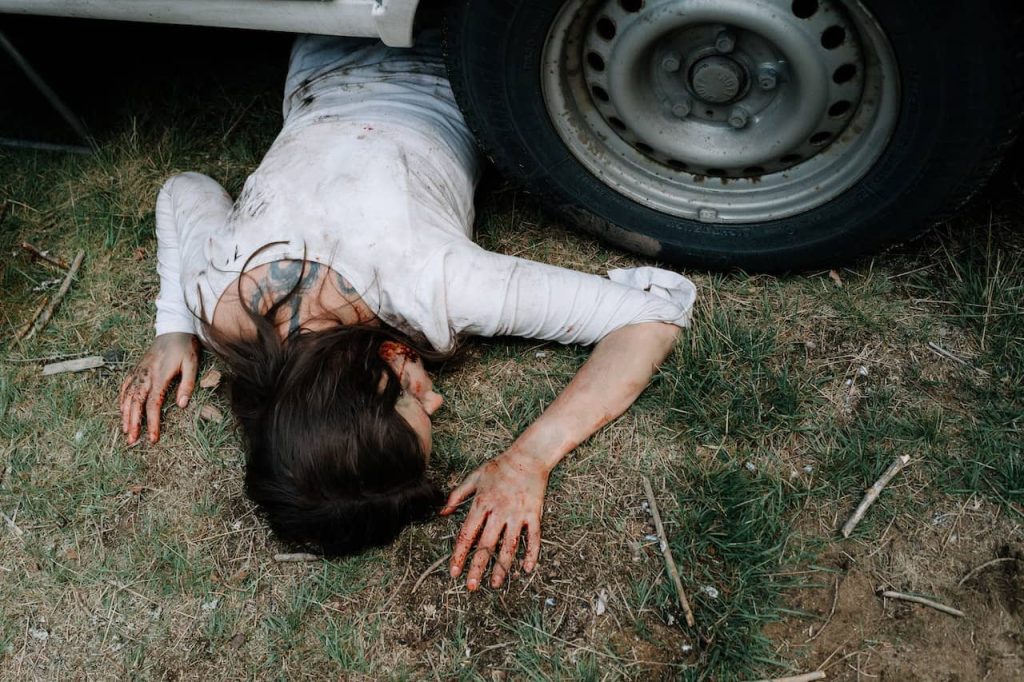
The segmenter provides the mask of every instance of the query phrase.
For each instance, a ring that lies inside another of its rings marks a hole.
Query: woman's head
[[[282,540],[330,555],[346,554],[391,541],[405,525],[426,516],[444,501],[440,490],[425,478],[430,445],[430,415],[441,403],[416,353],[401,336],[385,328],[338,326],[321,331],[292,333],[283,341],[266,318],[254,318],[258,330],[254,340],[230,341],[211,333],[212,344],[229,368],[232,408],[243,429],[248,446],[246,492],[265,514],[270,525]]]

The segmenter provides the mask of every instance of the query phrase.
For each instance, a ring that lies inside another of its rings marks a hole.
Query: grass
[[[226,407],[220,392],[200,390],[188,411],[169,409],[160,446],[125,448],[114,405],[120,378],[150,342],[156,279],[152,211],[156,190],[167,175],[187,168],[210,173],[235,194],[275,134],[280,61],[247,59],[258,47],[285,52],[281,40],[238,35],[213,59],[169,66],[142,49],[144,41],[180,41],[178,29],[154,30],[134,39],[143,67],[126,75],[126,99],[98,114],[101,152],[89,158],[0,150],[0,203],[8,207],[0,232],[0,326],[0,510],[12,520],[0,524],[0,680],[40,677],[450,679],[643,679],[742,680],[833,664],[848,652],[830,633],[808,645],[805,628],[822,624],[835,577],[866,574],[875,582],[961,599],[982,594],[943,587],[997,544],[1017,551],[1024,503],[1024,345],[1021,169],[1015,169],[955,221],[911,246],[840,271],[841,287],[825,272],[780,278],[694,272],[702,294],[693,326],[633,410],[579,448],[553,475],[546,507],[542,563],[534,577],[515,576],[507,589],[472,595],[438,571],[412,590],[422,570],[449,551],[458,523],[440,520],[409,529],[390,547],[333,563],[277,564],[270,559],[280,548],[242,495],[241,447],[233,426],[198,419],[202,404]],[[462,363],[437,377],[447,403],[435,434],[434,475],[447,486],[503,448],[542,410],[586,358],[586,350],[502,339],[469,342]],[[596,272],[642,262],[572,232],[500,181],[490,181],[480,195],[479,241],[489,248]],[[55,273],[19,253],[21,240],[61,254],[88,253],[82,275],[44,334],[17,348],[9,339],[52,287]],[[700,627],[686,630],[649,524],[638,482],[641,472],[651,477]],[[884,493],[849,542],[839,542],[834,530],[890,461],[904,452],[915,462]],[[104,352],[116,361],[110,370],[40,378],[40,358]],[[929,652],[934,625],[901,632],[898,619],[875,617],[893,625],[848,647],[904,639]],[[213,52],[222,33],[199,31],[188,36]],[[984,614],[1001,614],[993,586]],[[929,342],[957,356],[959,363],[932,351]],[[601,594],[608,612],[594,614]],[[146,69],[166,76],[155,85]]]

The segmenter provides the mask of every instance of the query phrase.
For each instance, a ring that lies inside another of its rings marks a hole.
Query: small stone
[[[220,603],[220,598],[215,598],[203,603],[201,606],[201,610],[205,612],[211,612],[217,609]]]
[[[218,387],[222,378],[222,374],[219,370],[213,369],[209,369],[199,382],[200,387],[206,389],[214,389]]]
[[[751,462],[747,461],[744,466],[747,470],[753,473],[757,471],[757,469],[756,465]]]
[[[813,471],[813,466],[811,465],[804,465],[806,466],[802,467],[802,471],[807,474],[811,474]]]
[[[44,628],[29,627],[29,635],[34,639],[38,641],[45,642],[49,639],[50,633]]]
[[[860,366],[857,372],[860,377],[868,376],[869,372],[868,368],[865,366]]]
[[[224,418],[223,414],[217,407],[207,404],[202,406],[199,415],[201,419],[218,424],[222,423]]]
[[[553,607],[555,606],[557,602],[555,598],[553,597],[549,597],[547,598],[546,598],[544,603],[546,607]]]
[[[715,587],[708,585],[700,587],[702,592],[706,594],[709,598],[713,599],[717,599],[719,596],[719,591]]]
[[[812,340],[809,340],[804,342],[805,349],[808,350],[814,350],[818,347],[817,346],[816,342]]]
[[[685,643],[682,646],[682,652],[684,653],[688,653],[693,650],[693,646],[689,644]]]
[[[235,531],[239,531],[242,527],[242,523],[241,519],[234,521],[231,525],[232,530]]]
[[[598,595],[595,604],[594,609],[596,616],[601,616],[607,611],[607,605],[608,595],[606,590],[601,590]]]
[[[648,534],[644,536],[644,540],[648,542],[659,542],[659,539],[657,535],[652,534]]]
[[[535,357],[538,358],[544,358],[548,357],[551,353],[548,351],[539,351],[535,353]]]
[[[232,649],[236,650],[241,648],[246,641],[246,635],[243,633],[237,633],[228,641],[227,646]]]

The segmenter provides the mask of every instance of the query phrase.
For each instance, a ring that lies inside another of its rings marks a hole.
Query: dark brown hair
[[[338,326],[320,331],[296,329],[283,340],[275,327],[274,319],[294,291],[274,303],[264,314],[248,309],[256,334],[243,340],[233,339],[202,323],[210,346],[227,366],[231,408],[241,426],[247,446],[245,488],[281,541],[326,555],[343,555],[391,542],[404,526],[437,510],[444,499],[441,491],[425,477],[426,457],[416,433],[394,408],[401,391],[399,378],[379,353],[380,344],[393,340],[410,346],[430,360],[443,357],[385,326]]]

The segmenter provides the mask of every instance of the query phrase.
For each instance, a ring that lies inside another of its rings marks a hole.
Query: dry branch
[[[33,258],[40,260],[53,267],[61,271],[65,271],[70,267],[64,259],[50,255],[27,242],[22,242],[20,246],[24,250],[28,252]]]
[[[75,277],[85,257],[85,252],[81,249],[76,255],[59,289],[25,335],[22,340],[29,340],[38,332],[45,327],[62,300],[68,292]]]
[[[993,565],[1010,561],[1018,561],[1017,557],[1006,557],[1002,558],[999,558],[988,561],[976,567],[970,571],[958,582],[957,587],[961,587],[972,577],[983,570]]]
[[[642,480],[659,539],[667,570],[674,585],[688,626],[694,627],[695,619],[684,591],[678,571],[672,555],[657,506],[656,500],[650,482],[646,476],[642,476]]]
[[[279,553],[274,555],[274,561],[285,563],[292,563],[309,562],[321,560],[323,557],[315,554],[305,553]]]
[[[925,598],[893,591],[883,591],[880,595],[884,598],[888,598],[911,602],[921,604],[956,617],[965,617],[965,613],[959,610]]]
[[[781,678],[774,678],[770,680],[760,680],[757,682],[812,682],[818,680],[826,679],[826,674],[822,671],[816,671],[814,672],[793,676]]]
[[[869,508],[876,500],[884,487],[909,463],[910,459],[909,455],[900,455],[896,459],[876,482],[867,490],[865,495],[853,514],[842,528],[842,536],[847,539],[863,518]]]
[[[105,359],[101,356],[91,356],[82,358],[49,364],[45,365],[42,370],[42,376],[49,376],[63,373],[78,372],[99,368],[105,366]]]
[[[450,557],[450,554],[446,554],[431,564],[418,578],[414,584],[411,592],[415,593],[424,580]]]

